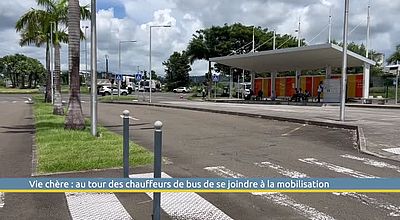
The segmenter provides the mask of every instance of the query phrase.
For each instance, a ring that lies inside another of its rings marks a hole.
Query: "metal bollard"
[[[124,178],[128,178],[129,176],[129,121],[130,117],[129,116],[130,112],[128,110],[124,110],[123,113],[123,176]]]
[[[161,151],[162,153],[162,131],[161,129],[163,125],[161,121],[156,121],[154,124],[155,131],[154,132],[154,178],[161,178],[161,172],[162,156]],[[160,220],[160,213],[161,193],[155,193],[157,192],[153,193],[153,220]]]

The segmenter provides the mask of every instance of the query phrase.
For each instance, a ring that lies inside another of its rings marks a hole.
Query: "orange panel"
[[[270,90],[269,85],[269,80],[268,78],[264,78],[263,81],[262,85],[263,91],[264,96],[270,96],[269,94]]]
[[[279,88],[281,96],[286,96],[286,90],[285,92],[286,88],[286,80],[285,78],[281,78],[280,81]]]
[[[255,95],[259,93],[257,92],[260,90],[262,90],[262,79],[255,79],[254,91],[253,91]]]
[[[306,88],[306,77],[301,77],[300,80],[300,87],[302,90],[302,92],[305,92]]]
[[[293,87],[295,82],[295,78],[293,77],[289,78],[286,78],[286,83],[285,96],[292,96],[294,93],[294,89]]]
[[[265,78],[263,84],[264,92],[265,96],[269,96],[267,97],[271,96],[271,88],[270,86],[271,82],[270,84],[271,79],[269,78]]]
[[[277,97],[282,95],[281,94],[279,87],[280,89],[280,82],[281,78],[275,78],[275,88],[276,92],[275,90],[276,94]]]
[[[357,75],[356,76],[356,83],[355,96],[358,97],[362,97],[363,95],[363,75],[361,74]]]
[[[310,76],[306,77],[305,81],[306,85],[305,87],[307,91],[308,90],[311,94],[312,88],[312,77],[308,77]]]
[[[355,75],[348,75],[347,80],[347,96],[352,98],[355,97],[356,93],[356,90],[355,92],[356,86]]]

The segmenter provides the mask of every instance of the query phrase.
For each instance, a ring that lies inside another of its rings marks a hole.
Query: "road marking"
[[[102,219],[100,220],[117,219],[129,220],[133,219],[125,209],[120,202],[116,196],[112,193],[65,193],[69,210],[70,210],[71,216],[73,220],[95,220]]]
[[[363,194],[347,192],[343,193],[332,193],[333,195],[351,197],[349,198],[355,199],[367,205],[367,206],[372,205],[378,208],[384,209],[390,211],[389,216],[395,217],[400,216],[400,207],[384,201],[379,201],[376,199]],[[263,168],[268,167],[273,169],[284,176],[286,176],[292,178],[309,178],[308,174],[301,173],[297,171],[284,168],[281,166],[267,161],[259,163],[255,163],[255,165]]]
[[[364,164],[380,168],[387,168],[397,170],[395,171],[400,172],[400,167],[391,164],[385,163],[387,162],[382,162],[371,159],[359,157],[347,154],[343,155],[341,155],[341,157],[355,160],[360,161],[362,161]]]
[[[400,156],[400,148],[398,147],[396,148],[390,148],[382,149],[382,150],[395,154],[399,154]]]
[[[298,214],[309,219],[318,220],[333,220],[334,218],[326,214],[319,211],[312,207],[299,203],[290,197],[281,193],[258,193],[254,192],[250,194],[257,196],[261,196],[264,199],[271,200],[274,204],[290,208],[292,209]],[[209,167],[203,168],[214,173],[221,177],[230,178],[244,178],[245,176],[239,173],[237,173],[228,169],[223,166],[219,166],[215,167]]]
[[[369,197],[367,195],[355,193],[348,193],[344,192],[346,193],[333,193],[334,195],[343,196],[348,196],[358,200],[367,205],[373,205],[377,208],[380,208],[385,209],[389,211],[391,211],[388,215],[393,217],[397,217],[400,216],[400,207],[387,202],[378,201],[377,199]]]
[[[5,202],[5,194],[2,192],[0,192],[0,208],[3,208],[5,203],[4,200]]]
[[[310,164],[319,166],[320,167],[328,169],[335,172],[344,174],[352,176],[358,178],[380,178],[372,175],[371,175],[358,171],[353,170],[349,168],[342,167],[337,165],[325,162],[318,161],[317,159],[313,158],[307,158],[303,159],[299,159],[299,161]]]
[[[214,219],[231,220],[233,219],[216,207],[211,203],[197,194],[192,192],[187,193],[161,193],[161,208],[173,219],[194,219],[199,220]],[[142,174],[136,174],[130,175],[130,178],[153,178],[154,173],[146,173]],[[162,172],[161,178],[172,178],[167,173]],[[153,193],[145,193],[152,199],[153,199]]]
[[[287,176],[291,178],[306,178],[307,176],[306,174],[296,171],[284,168],[282,166],[274,164],[270,162],[266,161],[259,163],[255,163],[255,165],[263,168],[267,167],[271,168],[275,170],[279,173],[285,176]]]
[[[297,131],[306,126],[306,124],[304,124],[286,133],[281,135],[282,136],[286,136],[291,134],[292,133]]]

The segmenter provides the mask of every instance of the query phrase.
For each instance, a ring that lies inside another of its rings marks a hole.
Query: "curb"
[[[254,118],[259,118],[273,120],[290,122],[302,124],[314,125],[319,126],[323,126],[335,128],[340,128],[352,130],[357,130],[359,126],[336,123],[315,121],[303,119],[289,118],[285,117],[273,116],[263,115],[250,113],[236,112],[227,111],[223,110],[219,110],[200,108],[195,107],[177,106],[168,105],[164,104],[144,103],[137,103],[117,102],[103,102],[110,104],[116,104],[139,105],[146,106],[161,107],[168,108],[181,109],[197,111],[215,113],[231,115],[251,117]]]
[[[349,104],[351,105],[346,105],[346,107],[357,108],[367,108],[384,109],[395,109],[400,110],[400,106],[388,105],[376,105],[360,104],[357,105],[353,104]]]

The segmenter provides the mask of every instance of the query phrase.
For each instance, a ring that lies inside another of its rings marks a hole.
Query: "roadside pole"
[[[216,101],[217,95],[217,82],[215,82],[214,87],[214,98]]]
[[[128,110],[124,110],[123,113],[123,155],[123,176],[124,178],[128,178],[129,176],[129,121],[130,117],[129,116],[130,112]]]
[[[397,106],[398,100],[398,87],[399,73],[399,66],[396,73],[396,82],[395,86],[396,84],[395,99],[395,103]]]
[[[154,132],[154,178],[161,178],[161,174],[162,154],[162,127],[163,125],[161,121],[156,121],[154,124],[155,131]],[[154,192],[153,195],[153,220],[160,220],[160,215],[161,207],[160,209],[161,201],[161,193],[159,192]]]

